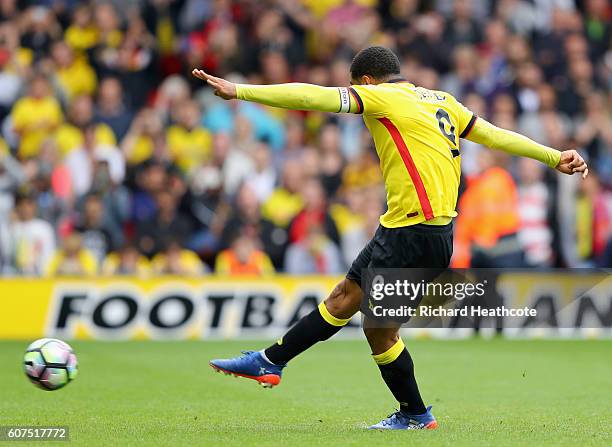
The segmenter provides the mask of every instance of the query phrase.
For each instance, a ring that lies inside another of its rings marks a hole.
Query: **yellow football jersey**
[[[29,158],[33,158],[37,156],[44,141],[51,136],[55,128],[60,125],[63,120],[63,115],[60,104],[53,96],[43,98],[23,97],[14,104],[11,114],[14,129],[21,134],[18,152],[19,157],[24,159]]]
[[[178,125],[174,125],[167,128],[166,136],[169,153],[176,163],[184,172],[188,172],[194,169],[210,158],[212,139],[211,134],[204,128],[200,127],[190,130]]]
[[[467,137],[477,117],[448,93],[429,90],[399,79],[376,85],[353,85],[349,90],[353,100],[358,103],[357,112],[363,114],[363,119],[372,136],[379,156],[387,193],[388,211],[379,219],[382,226],[390,228],[401,227],[425,222],[432,223],[445,223],[458,214],[455,212],[460,176],[460,138]]]

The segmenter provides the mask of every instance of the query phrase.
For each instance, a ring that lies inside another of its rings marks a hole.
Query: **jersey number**
[[[456,129],[452,122],[448,113],[443,109],[438,109],[436,113],[436,118],[438,122],[441,133],[455,145],[456,145],[456,141],[455,132]],[[451,148],[451,152],[454,158],[455,157],[459,156],[459,150]],[[447,125],[449,128],[449,132],[447,132]]]

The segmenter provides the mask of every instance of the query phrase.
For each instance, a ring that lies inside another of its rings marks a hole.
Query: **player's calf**
[[[319,304],[318,308],[298,321],[281,339],[264,351],[268,359],[276,364],[285,364],[318,342],[327,340],[343,328],[350,320],[353,315],[358,311],[362,294],[360,287],[356,282],[344,278],[334,289],[327,299]]]
[[[379,322],[367,317],[364,321],[364,330],[372,351],[372,357],[377,365],[386,384],[400,405],[400,412],[404,415],[419,415],[426,414],[427,410],[421,397],[415,377],[413,361],[400,336],[398,327],[380,327]]]

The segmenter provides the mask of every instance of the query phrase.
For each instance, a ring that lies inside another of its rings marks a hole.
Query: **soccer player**
[[[513,132],[499,128],[476,116],[448,93],[417,87],[401,77],[399,60],[392,51],[384,47],[374,46],[362,50],[353,59],[350,69],[352,81],[349,87],[327,87],[298,83],[275,85],[254,85],[236,84],[195,69],[193,75],[207,82],[220,98],[245,100],[288,109],[361,114],[374,140],[386,186],[388,210],[380,219],[380,225],[373,238],[357,257],[346,276],[315,310],[300,320],[277,342],[262,351],[248,351],[236,358],[212,360],[209,364],[216,370],[252,379],[268,387],[279,384],[283,370],[289,361],[318,342],[326,340],[341,330],[360,309],[363,293],[361,286],[362,268],[447,268],[452,254],[452,220],[457,214],[455,210],[460,176],[460,139],[465,138],[485,146],[515,155],[533,158],[566,174],[582,173],[585,178],[588,170],[585,162],[575,150],[559,152]],[[383,379],[400,405],[399,410],[370,429],[433,429],[438,425],[429,407],[425,407],[416,382],[412,359],[399,335],[399,326],[383,327],[366,314],[364,318],[364,332]]]

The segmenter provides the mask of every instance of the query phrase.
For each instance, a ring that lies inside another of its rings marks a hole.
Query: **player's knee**
[[[362,294],[360,286],[355,282],[345,278],[341,282],[337,284],[333,291],[325,301],[326,306],[329,312],[334,316],[338,318],[350,318],[358,311],[361,303]]]
[[[385,341],[394,343],[399,340],[399,331],[396,329],[385,328],[371,327],[363,327],[363,331],[368,341]]]
[[[398,341],[400,337],[398,329],[371,327],[364,327],[363,330],[369,344],[374,354],[379,354],[386,351],[395,345]]]

